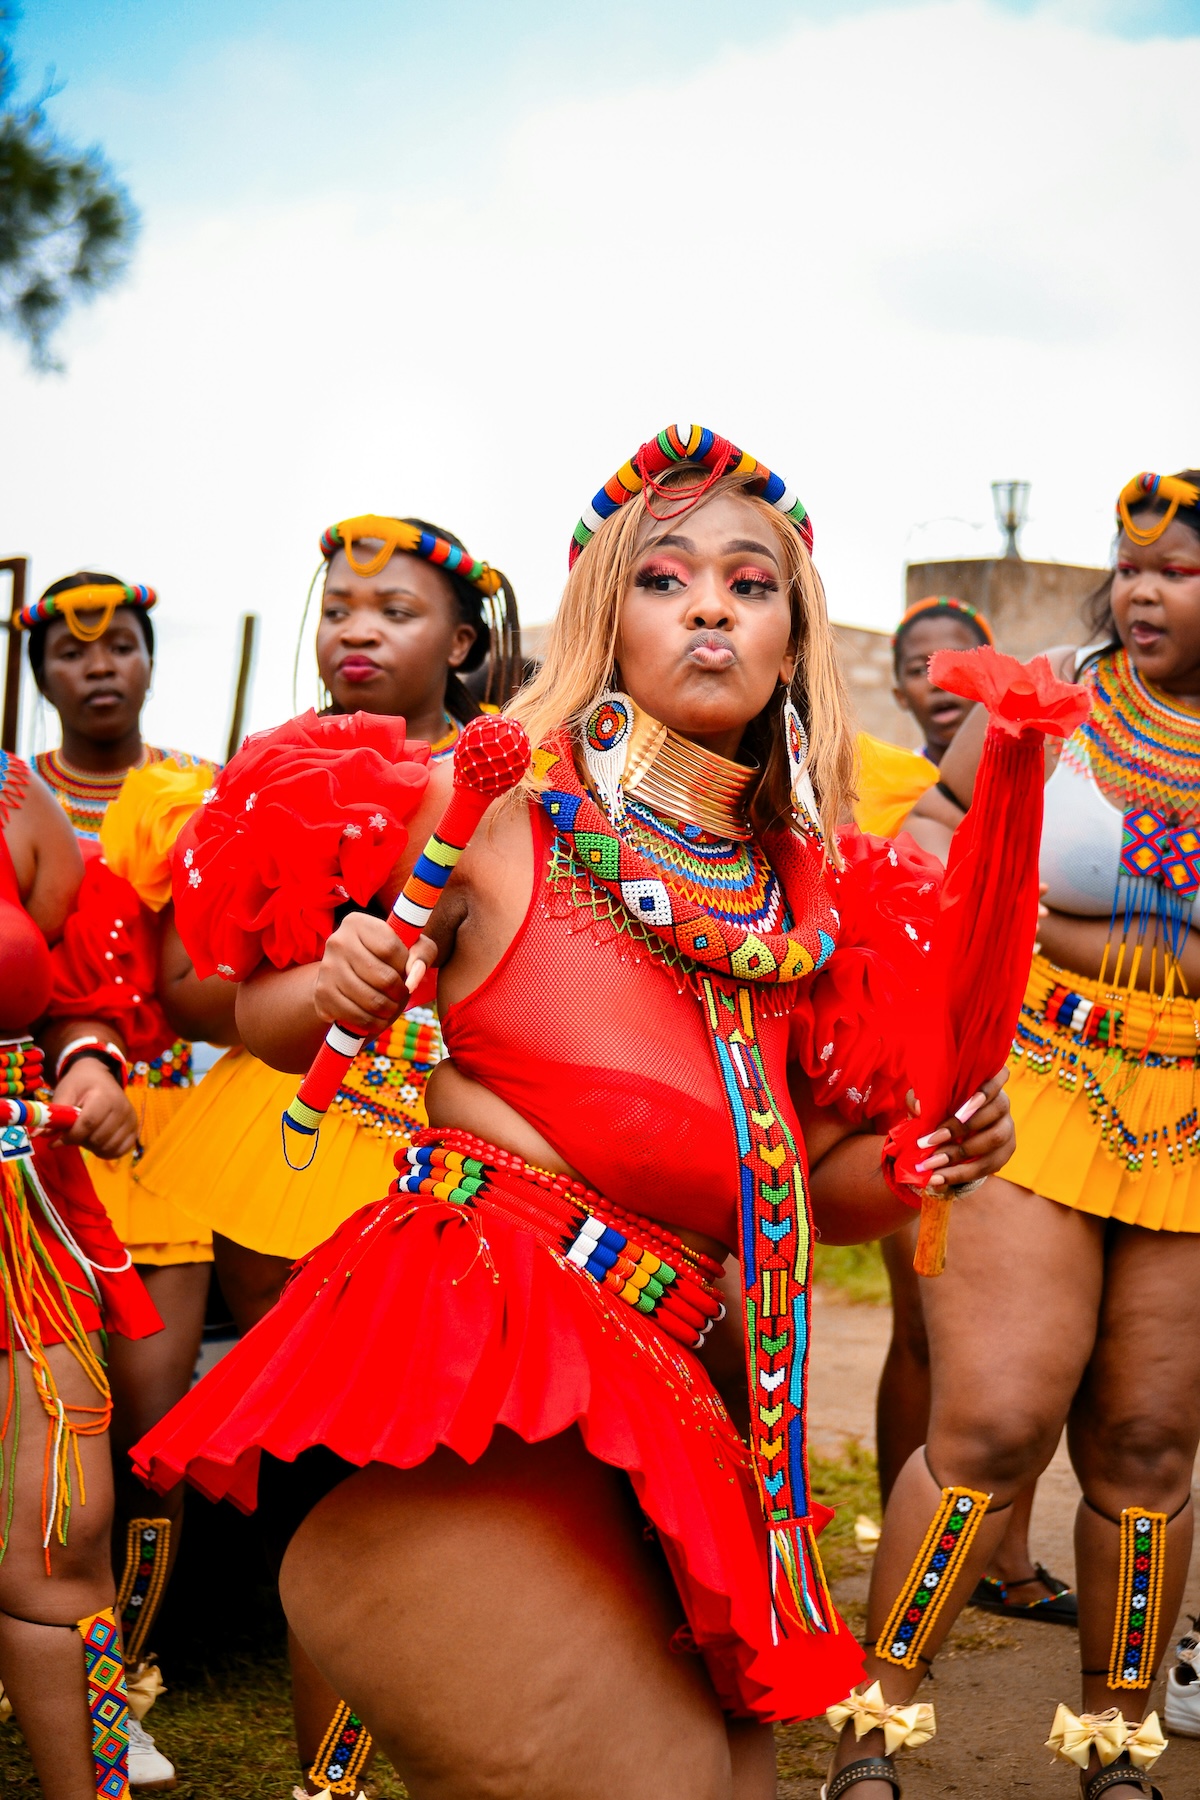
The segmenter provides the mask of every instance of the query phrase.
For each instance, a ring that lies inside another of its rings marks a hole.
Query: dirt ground
[[[1079,1707],[1076,1633],[1049,1625],[1009,1623],[968,1609],[924,1692],[937,1706],[938,1735],[928,1747],[899,1759],[908,1800],[955,1795],[985,1800],[1020,1794],[1023,1800],[1074,1800],[1079,1790],[1071,1771],[1043,1748],[1058,1700]],[[832,1456],[848,1436],[873,1445],[875,1389],[889,1334],[890,1314],[886,1307],[847,1304],[818,1289],[813,1327],[809,1420],[813,1446]],[[1073,1521],[1079,1490],[1062,1445],[1038,1488],[1031,1537],[1034,1556],[1069,1582],[1074,1579]],[[787,1732],[781,1751],[781,1800],[816,1800],[810,1769],[825,1767],[814,1733]],[[1173,1738],[1153,1775],[1168,1800],[1200,1795],[1200,1741]],[[869,1566],[863,1558],[862,1567],[834,1584],[835,1597],[856,1625],[866,1593]],[[1194,1553],[1187,1598],[1200,1611],[1200,1544]],[[1162,1684],[1153,1697],[1161,1716]]]

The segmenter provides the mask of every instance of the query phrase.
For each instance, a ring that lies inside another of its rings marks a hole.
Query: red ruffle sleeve
[[[871,837],[848,825],[838,835],[845,868],[828,876],[832,899],[840,921],[837,949],[810,984],[791,1015],[788,1053],[809,1075],[818,1104],[832,1105],[850,1122],[885,1130],[907,1116],[906,1098],[922,1056],[918,993],[924,978],[943,877],[942,865],[903,834],[895,841]]]
[[[381,889],[407,843],[408,828],[428,785],[428,744],[406,740],[404,720],[361,713],[323,718],[312,711],[274,730],[250,737],[220,776],[210,797],[182,830],[173,853],[173,890],[178,928],[198,975],[244,980],[264,957],[280,968],[317,961],[333,928],[336,909],[349,899],[364,907]]]
[[[52,949],[53,987],[48,1012],[51,1019],[94,1018],[103,1019],[121,1033],[131,1061],[155,1059],[176,1037],[155,997],[158,979],[159,929],[158,917],[142,904],[130,882],[112,872],[101,855],[92,855],[86,862],[83,880],[60,942]]]

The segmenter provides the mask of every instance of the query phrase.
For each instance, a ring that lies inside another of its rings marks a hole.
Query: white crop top
[[[1047,889],[1044,902],[1055,910],[1079,916],[1109,918],[1113,911],[1123,839],[1123,814],[1101,791],[1090,768],[1085,741],[1078,733],[1065,748],[1044,792],[1044,818],[1040,852],[1040,876]],[[1200,893],[1193,902],[1191,923],[1200,929]],[[1086,649],[1077,653],[1076,671],[1090,652]]]

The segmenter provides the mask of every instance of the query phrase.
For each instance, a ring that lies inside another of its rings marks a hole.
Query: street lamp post
[[[1026,522],[1030,489],[1030,483],[1021,481],[995,481],[991,483],[996,520],[1005,538],[1004,557],[1020,559],[1018,535]]]

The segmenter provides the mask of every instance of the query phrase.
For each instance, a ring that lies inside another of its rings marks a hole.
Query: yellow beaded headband
[[[82,642],[93,642],[102,637],[109,627],[118,607],[129,606],[148,611],[157,603],[156,591],[143,585],[127,585],[115,583],[88,583],[43,596],[24,607],[18,616],[17,625],[27,629],[60,616],[65,620],[72,635]],[[80,612],[97,612],[98,619],[86,625],[79,618]]]
[[[320,551],[327,561],[341,548],[351,568],[359,577],[368,578],[380,572],[394,553],[416,554],[452,574],[457,575],[489,596],[496,594],[503,584],[503,576],[486,563],[475,560],[462,548],[435,534],[401,520],[377,515],[364,515],[332,525],[321,535]],[[353,544],[364,539],[381,540],[380,548],[364,564],[355,560]]]
[[[1152,544],[1165,533],[1173,521],[1180,506],[1193,509],[1200,500],[1200,487],[1174,476],[1161,476],[1145,471],[1129,481],[1118,496],[1117,511],[1120,525],[1132,543],[1141,546]],[[1131,506],[1144,505],[1157,499],[1167,501],[1166,511],[1144,526],[1136,524],[1131,515]]]

